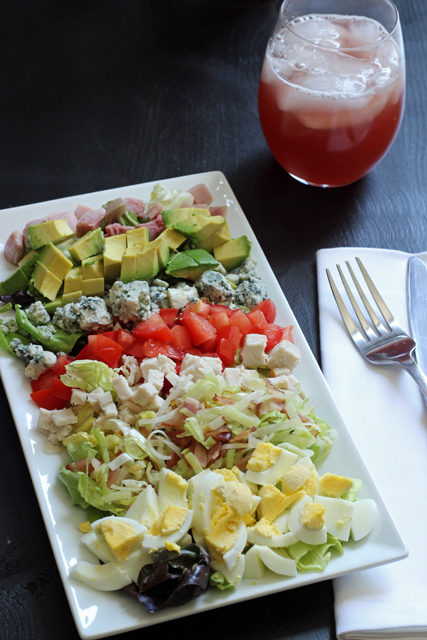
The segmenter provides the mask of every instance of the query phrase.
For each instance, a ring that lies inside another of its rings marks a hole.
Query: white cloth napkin
[[[383,298],[400,325],[409,332],[407,297],[407,264],[410,254],[392,250],[352,248],[322,249],[317,255],[317,262],[322,368],[336,402],[409,550],[409,556],[402,561],[342,577],[334,581],[336,630],[339,640],[402,638],[427,638],[427,410],[417,385],[401,367],[371,365],[358,352],[344,326],[324,270],[328,267],[348,309],[350,305],[335,265],[340,264],[347,277],[346,259],[350,262],[359,281],[365,283],[355,259],[356,255],[360,258]],[[420,254],[421,258],[427,263],[427,254]]]

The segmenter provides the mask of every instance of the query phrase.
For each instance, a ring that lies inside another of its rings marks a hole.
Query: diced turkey
[[[24,234],[20,231],[14,231],[9,237],[6,242],[4,248],[4,252],[6,260],[10,263],[16,265],[23,257],[25,249],[24,238]]]
[[[212,195],[209,190],[205,184],[199,184],[188,190],[193,195],[194,199],[194,204],[203,204],[210,205],[213,200]]]

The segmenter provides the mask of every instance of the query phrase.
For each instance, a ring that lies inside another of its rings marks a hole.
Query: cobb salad
[[[38,427],[47,436],[46,453],[57,453],[66,447],[70,460],[59,469],[59,479],[68,487],[72,504],[82,508],[81,541],[94,555],[94,564],[78,561],[70,577],[99,590],[125,589],[137,596],[148,612],[189,601],[210,586],[235,590],[242,579],[257,580],[271,571],[292,578],[299,571],[322,571],[333,554],[343,554],[345,541],[362,539],[374,526],[376,506],[372,499],[356,500],[362,481],[328,472],[319,477],[315,464],[329,453],[336,433],[317,415],[294,373],[301,357],[290,328],[275,324],[276,309],[259,275],[246,236],[231,238],[223,208],[212,207],[212,196],[203,184],[187,191],[172,191],[160,184],[154,188],[149,202],[128,198],[114,200],[95,210],[79,205],[75,211],[32,222],[22,231],[13,233],[5,246],[5,256],[19,268],[0,287],[4,315],[0,326],[0,345],[25,362],[25,375],[31,379],[31,397],[40,408]]]

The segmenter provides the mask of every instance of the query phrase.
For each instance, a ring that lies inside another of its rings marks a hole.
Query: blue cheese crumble
[[[50,322],[50,315],[46,310],[42,302],[38,301],[31,304],[26,312],[28,318],[31,323],[36,326],[45,325]]]
[[[16,338],[10,342],[10,347],[17,357],[26,363],[25,374],[28,377],[34,380],[40,377],[41,374],[47,369],[55,365],[57,360],[56,354],[44,350],[42,346],[32,344],[24,345],[20,339]]]
[[[0,330],[5,334],[12,333],[16,333],[18,332],[20,328],[15,319],[13,318],[6,318],[1,322],[0,326]]]
[[[154,279],[149,289],[150,293],[151,306],[150,304],[151,313],[154,313],[160,310],[160,309],[169,308],[170,304],[167,290],[169,287],[168,283],[160,279]]]
[[[208,270],[204,272],[200,278],[195,284],[201,296],[206,298],[213,303],[222,303],[228,305],[232,302],[234,293],[232,288],[223,275],[217,271]]]
[[[148,319],[150,313],[150,291],[147,281],[134,281],[126,284],[120,281],[116,281],[113,285],[106,300],[113,316],[117,317],[122,323],[137,322]]]
[[[234,301],[237,305],[251,309],[260,303],[268,297],[267,289],[260,279],[249,274],[237,288],[234,293]]]
[[[112,326],[112,317],[108,311],[105,301],[99,297],[91,297],[83,296],[76,302],[70,303],[62,307],[56,309],[52,320],[53,324],[70,334],[99,329],[106,329]]]
[[[189,303],[193,302],[197,302],[199,298],[197,290],[194,286],[190,286],[184,283],[180,282],[175,287],[171,287],[167,290],[167,294],[169,299],[170,307],[176,309],[182,309]]]

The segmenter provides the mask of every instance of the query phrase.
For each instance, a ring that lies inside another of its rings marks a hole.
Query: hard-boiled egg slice
[[[252,528],[248,528],[248,542],[255,545],[266,546],[276,548],[280,548],[287,547],[297,542],[297,539],[289,532],[279,535],[265,536],[260,533]]]
[[[272,524],[276,525],[280,530],[282,533],[286,533],[289,531],[288,520],[289,515],[289,511],[284,511],[283,513],[276,517]]]
[[[196,488],[204,478],[212,473],[211,469],[206,469],[201,472],[191,477],[188,481],[187,497],[191,501],[193,497]]]
[[[92,523],[92,529],[98,537],[104,538],[110,548],[115,556],[116,560],[121,561],[141,542],[147,530],[144,525],[127,517],[107,516]]]
[[[160,514],[157,495],[154,489],[151,485],[148,485],[137,497],[127,512],[127,517],[143,524],[149,529],[152,525],[159,517]]]
[[[260,471],[255,471],[248,468],[246,472],[246,480],[259,485],[276,484],[282,475],[287,472],[298,459],[298,456],[294,453],[282,449],[278,458],[272,465],[268,466],[268,459],[261,460],[259,465],[260,467],[264,466],[265,468]],[[261,444],[271,444],[269,443],[260,443],[255,450],[254,456]]]
[[[314,498],[314,503],[321,503],[325,508],[324,518],[327,531],[333,536],[343,541],[348,541],[352,522],[354,503],[343,499],[316,495]]]
[[[230,571],[224,563],[211,562],[211,566],[214,570],[222,573],[227,580],[237,588],[241,581],[242,580],[245,568],[245,556],[242,554],[234,566]]]
[[[136,583],[139,575],[139,573],[142,567],[148,564],[152,564],[152,559],[150,555],[147,551],[140,548],[141,549],[137,549],[127,556],[128,557],[116,565],[125,572],[129,576],[132,581]]]
[[[265,573],[265,564],[261,560],[258,554],[255,546],[252,546],[245,555],[245,568],[243,576],[244,579],[259,579],[264,577]]]
[[[246,526],[242,520],[239,524],[237,531],[238,533],[238,538],[232,548],[223,555],[223,560],[228,570],[232,570],[232,569],[238,560],[246,545],[247,541],[247,530]]]
[[[351,526],[351,532],[352,538],[356,541],[361,539],[371,532],[375,523],[377,512],[377,506],[374,500],[369,499],[353,502],[353,518]]]
[[[299,540],[306,543],[315,545],[320,544],[324,544],[327,540],[327,529],[325,525],[320,529],[310,529],[301,523],[301,515],[304,508],[307,503],[313,503],[312,497],[305,495],[297,502],[294,505],[290,510],[288,521],[289,529],[293,536]]]
[[[201,535],[206,535],[210,530],[210,524],[212,512],[220,498],[214,492],[214,488],[224,483],[224,478],[219,474],[209,471],[195,487],[192,499],[192,509],[194,514],[193,519],[193,528]]]
[[[93,530],[82,536],[81,540],[84,545],[99,559],[104,563],[115,562],[116,558],[102,535],[98,535]]]
[[[85,561],[80,561],[70,569],[70,576],[81,582],[91,588],[102,591],[112,591],[121,589],[131,583],[131,577],[114,562],[102,565],[93,565]]]
[[[161,470],[158,490],[158,499],[160,514],[167,506],[172,505],[188,507],[187,492],[188,484],[182,477],[170,470],[164,468]]]
[[[267,568],[276,573],[287,576],[294,577],[297,575],[296,561],[287,556],[286,552],[278,550],[274,551],[270,548],[266,546],[261,546],[255,545],[253,548]]]
[[[143,549],[149,550],[154,548],[159,549],[165,548],[166,542],[173,543],[178,543],[189,530],[191,526],[193,517],[193,510],[187,510],[186,516],[180,527],[175,531],[166,535],[155,535],[147,533],[144,538],[142,545]]]

